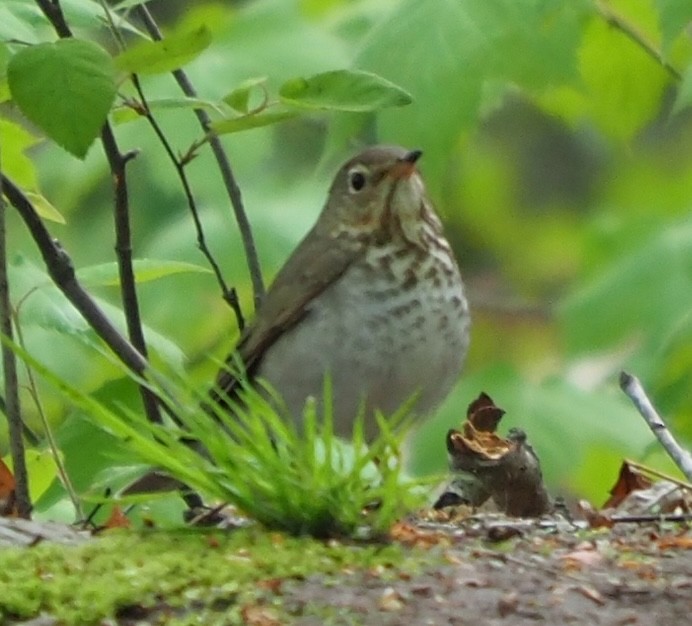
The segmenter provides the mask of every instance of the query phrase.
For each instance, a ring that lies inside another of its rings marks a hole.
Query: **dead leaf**
[[[105,523],[103,527],[106,529],[123,528],[131,528],[131,522],[124,513],[119,505],[114,505],[110,515],[108,519]]]
[[[423,530],[411,524],[403,522],[397,522],[391,527],[390,534],[391,539],[407,546],[423,548],[430,548],[439,544],[448,545],[450,542],[450,538],[446,533],[439,531],[429,531]]]
[[[490,433],[494,433],[501,419],[505,413],[505,411],[495,406],[493,400],[485,392],[481,392],[478,397],[469,404],[467,411],[467,419],[477,430]]]
[[[692,536],[686,535],[681,536],[669,536],[661,537],[658,541],[658,548],[662,550],[671,549],[692,549]]]
[[[627,461],[624,461],[621,466],[618,478],[616,482],[609,492],[611,495],[602,508],[617,508],[629,494],[636,490],[641,490],[649,488],[653,483],[640,471],[631,466]]]
[[[0,458],[0,516],[7,517],[18,517],[18,512],[16,508],[15,495],[16,484],[14,476],[8,466]]]

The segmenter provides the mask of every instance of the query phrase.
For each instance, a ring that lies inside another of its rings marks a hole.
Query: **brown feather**
[[[348,268],[365,250],[365,240],[358,241],[344,235],[331,235],[321,231],[317,237],[313,232],[321,227],[319,221],[300,243],[276,277],[265,297],[254,321],[244,331],[233,354],[226,359],[226,366],[218,374],[215,387],[211,393],[212,400],[225,406],[224,397],[232,397],[238,381],[232,373],[235,358],[239,357],[248,375],[252,377],[265,353],[279,337],[309,313],[311,301],[345,272]]]

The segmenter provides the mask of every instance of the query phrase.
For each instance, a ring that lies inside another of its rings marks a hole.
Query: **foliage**
[[[435,418],[417,433],[411,448],[413,469],[419,474],[444,469],[444,432],[462,420],[466,403],[483,388],[527,431],[552,484],[601,498],[608,464],[616,469],[623,455],[642,457],[652,450],[650,437],[617,389],[617,372],[624,367],[637,373],[676,432],[692,441],[692,322],[689,311],[692,276],[690,213],[692,113],[690,3],[659,0],[466,0],[369,2],[257,0],[235,8],[189,1],[168,30],[173,48],[146,41],[126,2],[112,16],[128,51],[105,32],[101,2],[72,0],[63,4],[82,44],[108,51],[121,71],[146,70],[140,79],[152,111],[177,152],[196,156],[185,165],[211,248],[250,315],[251,285],[243,264],[240,237],[225,208],[228,200],[191,109],[207,110],[219,131],[235,131],[224,139],[247,206],[267,277],[272,275],[317,214],[334,167],[359,141],[397,143],[425,150],[421,165],[431,194],[444,218],[468,284],[474,318],[472,349],[462,383]],[[26,94],[15,83],[30,85],[22,57],[64,49],[31,0],[13,0],[0,5],[0,97],[18,106],[40,128],[24,125],[6,103],[0,122],[3,171],[29,191],[45,196],[68,224],[53,229],[82,272],[112,262],[112,199],[106,161],[94,144],[80,161],[37,135],[41,132],[81,157],[100,127],[84,115],[106,116],[66,89],[60,107],[43,95],[51,76]],[[211,275],[194,270],[168,271],[171,262],[202,265],[183,193],[169,159],[140,113],[141,96],[122,73],[112,84],[119,90],[111,114],[121,146],[140,151],[128,169],[136,257],[148,260],[151,280],[138,286],[148,340],[158,336],[155,363],[179,371],[183,364],[192,380],[203,389],[237,334]],[[30,239],[10,213],[13,296],[29,353],[101,403],[141,412],[131,382],[110,359],[76,312],[48,283]],[[117,439],[99,439],[102,449],[95,451],[78,410],[42,382],[38,388],[54,423],[61,423],[67,467],[89,466],[81,488],[113,462],[102,448],[121,449]],[[314,92],[304,85],[346,69],[346,82],[310,110],[294,99]],[[393,85],[384,103],[403,104],[410,93],[411,105],[382,110],[382,101],[349,102],[355,95],[372,93],[350,83],[374,74],[378,85]],[[199,98],[183,98],[165,72],[183,63],[197,89]],[[115,317],[121,305],[112,286],[93,287]],[[60,489],[55,485],[38,507],[58,506]],[[111,61],[104,58],[99,82]],[[75,112],[85,125],[70,122]]]

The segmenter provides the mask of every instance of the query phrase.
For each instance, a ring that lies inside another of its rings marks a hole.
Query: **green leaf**
[[[249,105],[251,94],[260,88],[266,100],[266,90],[264,86],[267,81],[267,77],[256,77],[244,81],[235,89],[223,97],[223,101],[240,113],[247,113],[249,109]]]
[[[343,70],[336,70],[317,74],[306,78],[296,78],[288,80],[280,87],[279,94],[284,103],[307,108],[355,112],[370,112],[389,107],[402,106],[412,103],[413,99],[409,93],[395,84],[373,73],[361,71]]]
[[[73,39],[66,39],[51,43],[38,44],[19,51],[8,64],[8,79],[12,97],[23,113],[53,140],[78,158],[83,158],[105,121],[116,94],[115,75],[111,57],[101,48],[92,42]]]
[[[26,189],[37,189],[37,177],[34,163],[26,155],[25,151],[37,142],[37,139],[18,124],[0,118],[0,166],[5,174],[22,187]]]
[[[424,146],[426,174],[429,181],[441,176],[452,150],[477,121],[485,82],[489,80],[509,81],[520,86],[538,91],[577,78],[576,51],[581,38],[581,23],[591,9],[584,0],[463,0],[440,0],[433,2],[401,0],[387,19],[379,21],[362,43],[354,65],[392,80],[413,95],[414,104],[399,110],[386,110],[379,113],[377,119],[378,140],[409,146]],[[340,154],[360,134],[370,141],[368,121],[364,115],[339,117],[330,127],[328,151]]]
[[[205,267],[186,262],[165,260],[145,259],[138,259],[133,262],[136,283],[148,282],[174,275],[184,273],[211,273],[210,269]],[[86,267],[77,271],[77,276],[83,284],[90,286],[116,286],[120,284],[118,267],[117,263],[113,262]]]
[[[64,224],[66,223],[64,216],[51,204],[46,197],[39,193],[27,191],[25,195],[31,202],[39,215],[43,218],[57,223]]]
[[[679,84],[676,98],[672,109],[671,114],[674,115],[691,106],[692,104],[692,64],[690,64],[685,71]]]
[[[292,118],[297,116],[298,112],[288,111],[282,111],[278,112],[264,112],[220,120],[212,124],[212,130],[217,134],[228,134],[278,123]]]
[[[147,100],[147,104],[152,111],[159,110],[200,109],[210,110],[219,113],[223,112],[218,102],[198,98],[178,97],[172,97],[170,98],[160,98]],[[131,107],[127,106],[118,106],[113,111],[113,121],[117,124],[133,121],[142,117],[138,112]]]
[[[670,332],[671,323],[689,316],[690,302],[689,295],[692,291],[692,221],[689,217],[652,234],[648,241],[638,242],[628,254],[618,255],[609,267],[603,269],[587,284],[572,294],[563,302],[560,312],[566,333],[568,349],[575,354],[601,349],[612,349],[626,340],[636,341],[643,351],[649,351],[658,346]],[[641,345],[642,339],[648,339],[647,345]]]
[[[0,42],[0,103],[10,99],[9,87],[7,83],[7,66],[11,56],[10,52],[6,45]]]
[[[210,45],[212,38],[211,31],[205,26],[200,26],[194,30],[170,35],[161,41],[144,41],[126,50],[115,58],[116,68],[132,73],[150,74],[165,73],[178,69],[191,61]]]
[[[692,21],[692,3],[688,0],[656,0],[656,5],[659,12],[659,22],[662,38],[662,45],[664,56],[668,53],[674,41]]]
[[[603,21],[594,22],[586,29],[580,53],[580,67],[585,91],[588,96],[587,110],[604,133],[619,140],[628,140],[659,112],[661,99],[669,78],[664,69],[643,50]]]

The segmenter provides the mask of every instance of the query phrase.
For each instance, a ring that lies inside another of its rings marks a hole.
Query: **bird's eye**
[[[352,193],[356,193],[362,190],[365,186],[367,181],[365,173],[359,169],[355,169],[351,171],[350,170],[348,179],[349,183],[349,188]]]

